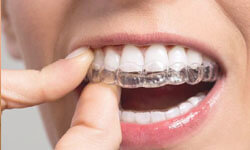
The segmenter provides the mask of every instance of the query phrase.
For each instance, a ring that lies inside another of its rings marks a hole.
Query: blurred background
[[[1,150],[50,150],[52,149],[48,140],[39,112],[38,107],[32,107],[30,108],[21,109],[5,110],[2,114],[1,119],[2,123],[1,136]],[[6,49],[5,40],[2,34],[1,45],[1,69],[24,69],[24,65],[19,61],[12,59],[8,54]]]

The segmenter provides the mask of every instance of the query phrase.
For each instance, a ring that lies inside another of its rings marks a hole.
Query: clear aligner
[[[108,71],[103,67],[99,67],[97,70],[94,65],[90,69],[88,73],[88,78],[90,82],[102,82],[108,84],[114,84],[124,88],[135,88],[142,87],[149,88],[160,87],[166,85],[177,85],[185,83],[192,85],[196,84],[200,82],[215,82],[219,75],[218,67],[217,64],[209,60],[205,61],[201,65],[195,64],[189,65],[187,66],[183,64],[179,63],[173,65],[169,67],[163,71],[153,72],[148,72],[144,70],[140,72],[125,72],[120,69],[113,71]]]

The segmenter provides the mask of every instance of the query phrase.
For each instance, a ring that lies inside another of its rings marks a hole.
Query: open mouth
[[[107,46],[103,46],[98,48],[94,48],[95,54],[95,59],[88,73],[88,79],[92,82],[103,82],[109,84],[113,84],[122,87],[119,116],[120,116],[123,138],[122,145],[129,149],[140,149],[161,148],[169,144],[173,144],[183,136],[198,127],[207,115],[208,111],[214,103],[214,98],[221,84],[222,71],[216,61],[203,54],[198,50],[188,47],[180,45],[155,43],[157,44],[146,44],[140,45],[126,44]]]
[[[121,121],[132,123],[147,124],[170,119],[186,113],[201,102],[206,96],[213,86],[219,75],[218,67],[215,62],[198,52],[192,49],[174,45],[153,44],[148,46],[123,45],[103,47],[95,50],[95,59],[89,74],[89,79],[94,82],[104,82],[108,84],[115,84],[122,87],[121,103],[120,108],[120,115]]]

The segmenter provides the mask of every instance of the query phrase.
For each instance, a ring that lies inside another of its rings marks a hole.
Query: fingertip
[[[94,54],[92,50],[90,48],[86,47],[83,47],[79,48],[75,50],[66,57],[65,60],[68,61],[76,63],[79,63],[79,65],[82,65],[85,71],[86,72],[91,64],[94,58]]]
[[[79,120],[86,120],[83,122],[87,123],[94,128],[105,129],[106,127],[106,129],[110,126],[110,122],[115,122],[117,123],[114,123],[119,125],[119,120],[118,116],[119,112],[120,90],[117,86],[104,84],[102,83],[89,83],[84,89],[79,99],[79,100],[75,114],[73,120],[72,125],[77,124],[82,121]]]
[[[80,56],[88,56],[93,57],[94,56],[93,53],[90,48],[86,47],[82,47],[80,48],[79,48],[73,51],[69,54],[67,55],[65,59],[69,59],[78,58]]]
[[[85,50],[81,53],[81,54],[76,57],[75,58],[79,60],[81,60],[85,62],[87,62],[88,60],[89,64],[93,61],[94,57],[94,54],[92,50],[91,49],[87,49]]]

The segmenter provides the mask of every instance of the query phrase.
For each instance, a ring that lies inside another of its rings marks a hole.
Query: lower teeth
[[[131,123],[144,124],[148,124],[162,121],[171,119],[187,113],[188,112],[193,108],[196,106],[205,98],[206,94],[204,93],[200,93],[195,96],[191,97],[186,101],[179,104],[178,106],[174,107],[171,108],[165,111],[155,110],[142,112],[136,111],[123,110],[121,108],[119,112],[120,119],[121,121]]]
[[[198,83],[202,81],[207,82],[214,82],[218,77],[218,67],[216,64],[210,63],[205,63],[200,66],[186,67],[181,67],[182,69],[175,70],[174,67],[169,67],[167,70],[159,72],[144,72],[146,71],[138,72],[124,72],[120,70],[114,71],[109,71],[105,69],[96,69],[93,67],[89,70],[88,77],[88,79],[92,82],[103,82],[107,84],[114,84],[124,88],[134,88],[143,87],[147,88],[160,87],[166,85],[177,85],[185,83],[193,85]],[[177,65],[181,65],[179,64],[174,64]]]

